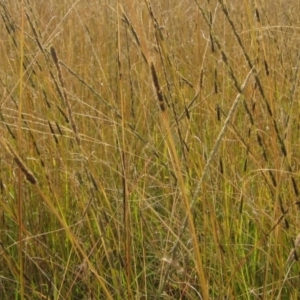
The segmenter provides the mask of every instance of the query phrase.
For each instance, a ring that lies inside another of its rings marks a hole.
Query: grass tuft
[[[196,0],[176,1],[95,1],[39,1],[0,1],[1,26],[0,119],[0,299],[295,299],[299,297],[299,163],[300,159],[299,142],[299,46],[299,5],[295,2]]]

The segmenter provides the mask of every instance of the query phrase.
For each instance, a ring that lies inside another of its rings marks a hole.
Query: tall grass
[[[298,299],[299,274],[299,136],[299,29],[298,4],[294,2],[206,0],[168,1],[99,1],[67,0],[46,2],[27,0],[22,2],[0,0],[1,20],[0,131],[0,299]]]

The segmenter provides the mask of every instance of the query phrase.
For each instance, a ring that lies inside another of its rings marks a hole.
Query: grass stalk
[[[160,86],[155,68],[152,62],[151,67],[151,71],[153,82],[155,88],[160,109],[161,110],[163,123],[167,133],[167,138],[168,146],[174,166],[176,171],[175,173],[178,179],[182,195],[185,205],[187,213],[186,221],[183,223],[183,227],[185,223],[188,223],[191,234],[193,241],[193,246],[195,254],[196,266],[202,293],[203,295],[203,299],[208,299],[208,290],[204,268],[203,268],[201,255],[196,233],[192,214],[190,205],[186,191],[185,184],[182,174],[181,166],[178,157],[175,145],[170,127],[165,105],[163,95]],[[157,297],[160,297],[166,283],[166,279],[169,274],[169,270],[167,266],[163,279],[161,281]],[[174,258],[176,249],[173,249],[172,258]]]
[[[132,298],[133,296],[131,291],[132,279],[132,272],[131,243],[131,226],[130,205],[128,195],[127,171],[128,165],[126,136],[125,137],[126,130],[125,126],[127,117],[126,116],[126,106],[123,93],[124,87],[123,82],[123,78],[122,51],[121,34],[120,17],[121,19],[120,10],[121,10],[119,1],[118,0],[117,13],[117,90],[118,100],[121,106],[121,115],[122,119],[121,124],[121,133],[120,154],[121,158],[122,178],[123,209],[124,235],[124,244],[125,260],[126,275],[127,297]]]
[[[18,173],[18,221],[19,231],[19,268],[20,272],[19,276],[20,286],[20,296],[21,300],[23,300],[25,295],[24,282],[24,276],[23,247],[23,216],[22,212],[23,208],[22,201],[22,171],[27,169],[22,167],[24,166],[16,155],[15,159],[19,166]],[[19,74],[20,72],[19,91],[19,103],[18,126],[18,148],[21,149],[22,141],[22,137],[21,124],[22,120],[21,115],[22,117],[23,87],[23,75],[24,53],[24,3],[25,2],[21,1],[21,12],[20,10],[21,18],[20,43],[20,69]]]

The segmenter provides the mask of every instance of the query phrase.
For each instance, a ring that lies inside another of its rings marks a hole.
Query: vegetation
[[[16,1],[0,0],[1,20],[0,121],[0,299],[298,299],[300,269],[297,251],[300,245],[299,192],[300,129],[299,78],[299,5],[294,1],[249,1],[199,0],[172,1],[104,0]]]

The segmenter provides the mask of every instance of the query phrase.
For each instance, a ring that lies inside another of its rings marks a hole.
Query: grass
[[[299,282],[299,138],[299,27],[298,4],[293,1],[283,4],[213,0],[202,2],[197,0],[179,1],[92,1],[74,0],[48,1],[46,5],[34,0],[19,2],[2,0],[0,4],[1,16],[1,59],[0,82],[2,96],[0,102],[0,295],[3,299],[297,299]]]

